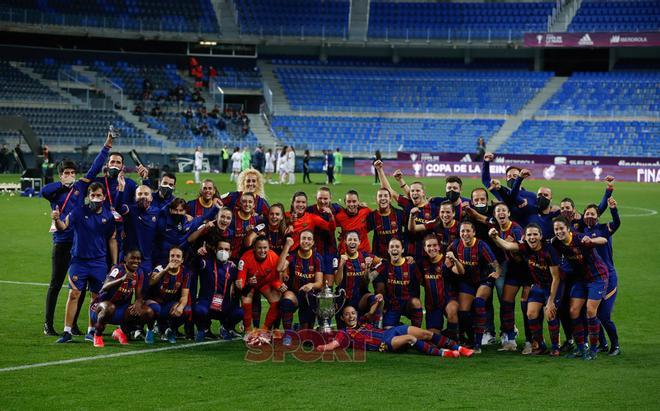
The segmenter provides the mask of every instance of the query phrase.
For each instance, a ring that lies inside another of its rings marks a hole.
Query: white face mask
[[[218,260],[222,262],[226,262],[229,258],[229,252],[225,250],[219,250],[216,252],[216,256]]]
[[[73,185],[74,181],[74,177],[72,176],[66,176],[61,179],[62,183],[65,187],[69,187]]]

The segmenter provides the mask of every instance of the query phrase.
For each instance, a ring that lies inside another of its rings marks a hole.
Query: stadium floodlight
[[[213,41],[200,41],[199,45],[200,44],[202,46],[216,46],[217,44],[217,42]]]

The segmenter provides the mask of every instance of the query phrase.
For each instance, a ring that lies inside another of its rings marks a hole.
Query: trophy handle
[[[339,289],[339,293],[338,293],[337,297],[339,297],[343,296],[342,302],[340,306],[338,307],[336,311],[337,313],[341,313],[341,311],[346,302],[346,293],[344,289]]]

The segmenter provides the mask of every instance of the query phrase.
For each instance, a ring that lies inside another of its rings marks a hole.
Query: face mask
[[[564,217],[569,221],[572,221],[574,216],[574,213],[570,211],[562,211],[561,214]]]
[[[117,178],[121,170],[119,168],[115,167],[112,167],[108,168],[108,176],[111,178]]]
[[[186,215],[171,214],[172,218],[175,223],[182,223],[185,216]]]
[[[550,204],[550,200],[547,198],[543,196],[538,196],[537,199],[537,205],[539,210],[544,210],[548,208]]]
[[[459,197],[460,196],[459,192],[453,191],[447,191],[446,194],[447,199],[452,202],[456,201]]]
[[[159,192],[161,196],[161,197],[166,198],[170,196],[172,194],[173,190],[171,187],[164,186],[160,186],[159,188]]]
[[[150,204],[148,199],[143,197],[138,199],[137,202],[138,207],[142,209],[146,209],[148,208]]]
[[[506,185],[511,189],[512,189],[515,182],[515,179],[509,179],[507,180],[506,181]]]
[[[90,199],[89,205],[90,209],[94,211],[96,211],[101,208],[102,204],[102,201],[91,201]]]
[[[487,215],[488,213],[488,205],[476,205],[473,207],[479,214],[483,215]]]
[[[222,262],[226,262],[229,258],[229,252],[225,250],[219,250],[216,252],[216,256],[218,260]]]
[[[62,179],[62,184],[66,187],[70,187],[73,185],[74,181],[74,177],[72,176],[67,176]]]
[[[596,225],[598,221],[598,219],[594,217],[584,217],[584,221],[585,223],[588,227],[592,227]]]

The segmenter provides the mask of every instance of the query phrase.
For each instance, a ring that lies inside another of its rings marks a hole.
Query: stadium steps
[[[555,76],[550,79],[534,98],[529,101],[517,115],[508,117],[500,129],[487,143],[488,151],[495,152],[521,125],[524,120],[532,117],[543,105],[547,101],[555,94],[568,79],[568,77],[559,77]]]
[[[349,40],[354,41],[367,41],[368,26],[369,16],[370,0],[352,0],[350,5],[349,36]]]
[[[568,0],[566,4],[562,5],[558,15],[554,23],[550,26],[549,32],[566,32],[570,24],[575,16],[581,5],[582,0]]]
[[[272,110],[274,115],[296,115],[297,113],[292,110],[289,102],[279,81],[274,73],[274,66],[271,64],[263,60],[259,60],[258,63],[259,68],[262,75],[263,82],[270,88],[273,94],[273,105]]]
[[[86,104],[76,97],[62,89],[57,85],[57,81],[45,79],[43,76],[37,73],[31,68],[25,66],[24,63],[18,62],[10,62],[11,66],[34,80],[38,82],[46,88],[59,95],[63,101],[78,108],[86,108],[88,104]]]
[[[250,129],[253,133],[257,139],[260,144],[262,144],[265,149],[272,148],[280,147],[283,145],[275,136],[271,130],[271,127],[267,124],[267,120],[262,115],[258,114],[248,114],[248,118],[250,119]]]
[[[211,3],[215,11],[219,26],[223,37],[229,37],[233,38],[240,37],[240,31],[237,22],[237,14],[233,0],[211,0]]]

